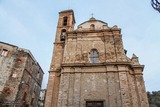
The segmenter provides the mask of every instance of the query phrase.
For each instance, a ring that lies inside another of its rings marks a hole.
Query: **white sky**
[[[43,86],[45,89],[48,81],[48,74],[52,53],[55,34],[58,18],[58,12],[68,9],[73,9],[75,14],[76,24],[75,28],[81,23],[88,20],[91,16],[91,13],[94,13],[94,17],[99,20],[109,23],[107,24],[111,27],[115,25],[122,29],[122,33],[123,41],[124,48],[128,50],[127,54],[130,58],[134,52],[139,57],[140,63],[145,65],[144,73],[144,77],[146,88],[149,91],[160,90],[160,73],[159,69],[160,65],[160,21],[160,14],[152,8],[150,4],[150,0],[137,0],[133,1],[125,0],[0,0],[0,41],[6,42],[20,47],[22,48],[29,49],[32,53],[41,66],[45,73],[44,77]]]

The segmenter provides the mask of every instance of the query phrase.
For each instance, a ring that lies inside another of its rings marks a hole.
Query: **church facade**
[[[75,31],[74,27],[75,23],[75,19],[73,10],[67,10],[59,12],[59,18],[54,46],[53,55],[50,67],[48,84],[45,103],[45,107],[149,107],[142,73],[143,71],[144,65],[139,64],[138,58],[134,53],[132,58],[128,58],[126,54],[126,50],[124,49],[122,40],[121,29],[116,26],[109,27],[107,23],[96,19],[92,17],[87,21],[79,25]]]

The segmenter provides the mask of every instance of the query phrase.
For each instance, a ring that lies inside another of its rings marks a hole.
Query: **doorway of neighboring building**
[[[86,107],[104,107],[103,101],[86,101]]]

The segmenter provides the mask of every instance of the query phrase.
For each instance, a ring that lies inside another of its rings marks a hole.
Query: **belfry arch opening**
[[[60,41],[65,41],[66,31],[66,29],[62,29],[60,37]]]
[[[63,20],[63,26],[66,26],[68,21],[68,17],[64,17]]]

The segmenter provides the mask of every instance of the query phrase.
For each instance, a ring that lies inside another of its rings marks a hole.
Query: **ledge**
[[[80,30],[76,30],[67,32],[67,34],[71,34],[74,33],[72,34],[83,33],[97,33],[102,32],[100,33],[104,32],[108,32],[117,31],[121,31],[121,29],[119,28],[109,28],[107,29],[94,30],[82,30],[84,29]]]
[[[64,67],[90,67],[101,66],[114,65],[130,65],[131,67],[131,63],[129,62],[111,62],[107,63],[61,63],[63,64],[60,66]]]
[[[54,42],[53,44],[64,44],[65,42],[66,41],[62,41],[58,42]]]

